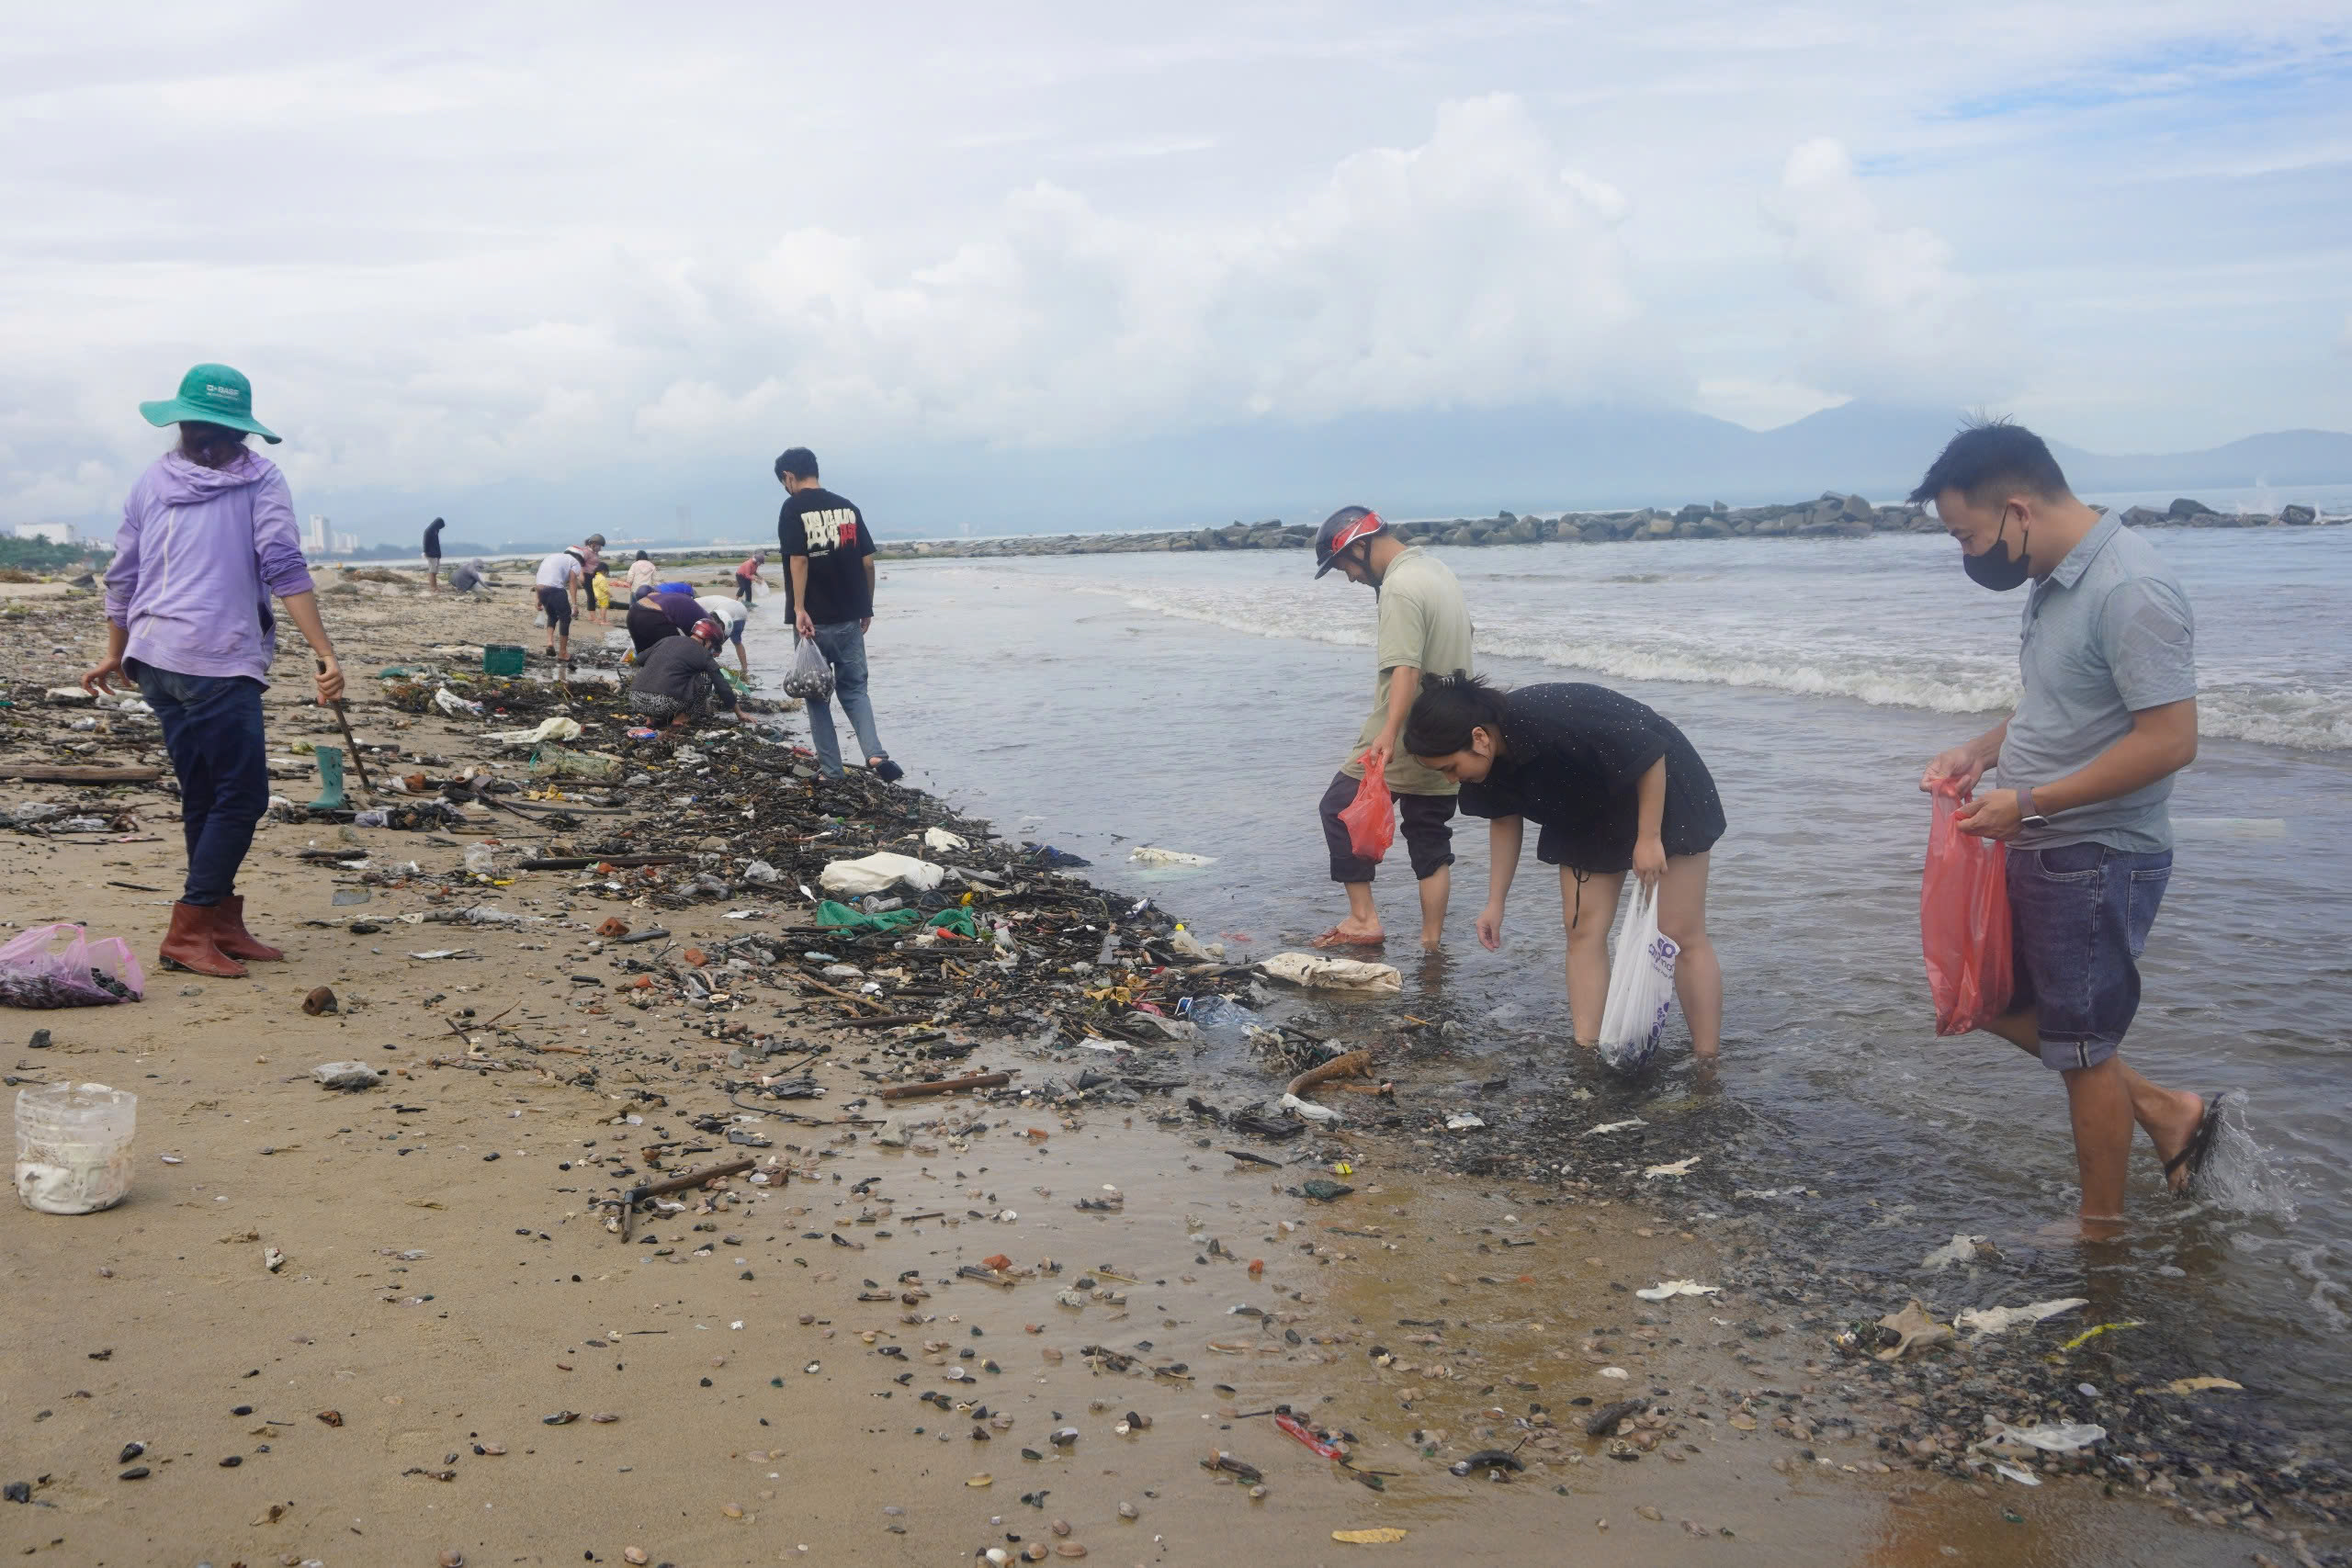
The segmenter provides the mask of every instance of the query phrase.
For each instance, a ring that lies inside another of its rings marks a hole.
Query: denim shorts
[[[2097,1066],[2116,1053],[2136,1012],[2143,988],[2137,965],[2169,879],[2173,852],[2132,853],[2086,842],[2044,849],[2007,851],[2007,877],[2012,916],[2015,986],[2009,1010],[2034,1009],[2044,1066],[2059,1070]]]

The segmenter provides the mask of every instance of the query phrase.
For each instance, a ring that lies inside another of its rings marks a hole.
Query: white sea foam
[[[2012,707],[2021,694],[2013,661],[2005,656],[1938,654],[1858,638],[1805,637],[1798,626],[1761,629],[1751,620],[1729,621],[1720,632],[1711,627],[1633,630],[1623,625],[1581,618],[1582,631],[1503,620],[1478,626],[1480,652],[1623,680],[1728,685],[1952,714],[1998,713]],[[1078,592],[1115,596],[1136,610],[1262,637],[1301,639],[1348,647],[1371,647],[1374,625],[1356,603],[1331,609],[1286,590],[1244,586],[1178,596],[1135,592],[1131,585],[1070,584]],[[2352,699],[2306,686],[2209,683],[2199,698],[2200,730],[2205,737],[2322,750],[2352,750]]]

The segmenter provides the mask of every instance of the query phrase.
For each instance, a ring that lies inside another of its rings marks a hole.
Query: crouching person
[[[642,652],[632,679],[628,700],[631,711],[651,721],[666,721],[673,728],[684,727],[690,717],[711,716],[714,705],[725,710],[740,724],[742,718],[734,692],[716,659],[714,651],[724,644],[726,634],[718,620],[707,618],[697,623],[689,636],[663,637]]]

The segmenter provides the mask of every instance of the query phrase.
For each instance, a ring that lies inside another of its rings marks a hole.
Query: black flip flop
[[[869,763],[870,771],[885,783],[895,784],[904,777],[904,770],[894,761],[886,758],[877,762]]]
[[[2180,1190],[2184,1196],[2193,1191],[2220,1126],[2222,1095],[2216,1093],[2207,1098],[2200,1121],[2191,1138],[2182,1150],[2165,1164],[2164,1173],[2168,1184],[2172,1175],[2184,1165],[2188,1167],[2189,1180]]]

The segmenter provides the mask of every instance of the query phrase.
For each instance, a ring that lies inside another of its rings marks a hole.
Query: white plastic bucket
[[[47,1213],[77,1214],[100,1211],[122,1201],[131,1186],[137,1096],[99,1084],[59,1084],[24,1088],[17,1096],[15,1115],[16,1147],[15,1179],[19,1200],[28,1207]]]

